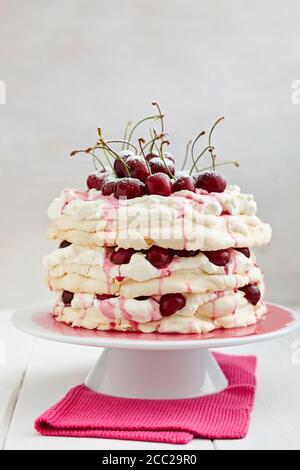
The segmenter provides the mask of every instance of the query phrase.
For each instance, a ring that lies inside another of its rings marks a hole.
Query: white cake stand
[[[173,399],[197,397],[219,392],[227,387],[227,380],[209,348],[224,347],[254,343],[272,339],[285,335],[300,326],[300,315],[282,306],[269,303],[266,317],[254,326],[230,330],[217,330],[204,336],[196,334],[152,334],[92,331],[79,328],[73,328],[57,321],[50,315],[51,302],[43,302],[15,312],[12,319],[14,325],[25,333],[48,340],[87,346],[101,347],[105,348],[86,379],[85,384],[93,391],[113,396],[146,399]]]

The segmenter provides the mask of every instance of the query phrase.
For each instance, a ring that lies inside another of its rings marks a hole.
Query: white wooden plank
[[[2,449],[4,444],[19,393],[20,387],[26,366],[31,342],[31,338],[17,331],[12,325],[10,321],[12,311],[1,310],[0,313],[0,449]]]
[[[6,449],[105,449],[109,450],[120,449],[173,449],[177,446],[141,442],[112,440],[56,438],[38,436],[33,429],[34,419],[47,408],[58,400],[73,386],[82,382],[88,370],[99,354],[99,350],[89,348],[36,341],[32,353],[29,365],[6,442]],[[300,331],[284,339],[257,345],[226,349],[224,352],[235,354],[256,354],[258,358],[258,390],[255,409],[252,416],[249,434],[245,439],[238,441],[215,441],[214,445],[216,449],[228,450],[259,449],[300,449],[300,443],[300,365],[292,363],[293,345],[299,348],[300,340]],[[30,340],[10,326],[7,315],[0,317],[0,338],[8,343],[8,364],[0,366],[1,378],[0,398],[1,434],[0,444],[4,441],[26,364]],[[181,449],[214,449],[210,441],[195,440],[186,446],[180,446]],[[300,353],[295,358],[300,358]]]
[[[223,352],[238,354],[255,354],[258,358],[258,369],[257,373],[258,385],[255,407],[251,417],[251,424],[247,437],[242,440],[230,440],[214,441],[215,449],[226,450],[274,450],[278,449],[291,450],[300,450],[300,360],[293,364],[293,354],[297,345],[300,350],[300,329],[286,338],[253,346],[229,349]],[[296,358],[300,359],[300,353]],[[299,341],[298,345],[294,341]]]
[[[196,439],[184,446],[118,440],[45,437],[38,435],[33,428],[34,420],[44,411],[64,396],[69,389],[83,382],[89,370],[100,353],[100,349],[60,344],[37,340],[34,344],[26,375],[16,408],[6,443],[5,449],[86,449],[117,450],[128,449],[151,449],[164,450],[171,449],[214,450],[212,441]]]

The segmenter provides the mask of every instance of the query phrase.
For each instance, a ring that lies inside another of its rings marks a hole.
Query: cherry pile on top
[[[71,152],[71,156],[81,153],[87,154],[93,157],[95,165],[99,165],[95,172],[89,175],[87,179],[87,186],[89,190],[94,189],[102,192],[103,196],[113,196],[118,199],[123,198],[131,199],[147,195],[157,195],[167,197],[176,192],[185,190],[195,193],[197,189],[209,193],[221,193],[225,191],[227,184],[225,178],[216,171],[216,167],[231,163],[238,167],[238,162],[233,161],[216,164],[216,158],[215,147],[212,143],[212,138],[215,127],[225,118],[218,119],[211,128],[208,138],[208,145],[202,150],[197,150],[199,140],[206,132],[200,132],[193,141],[190,141],[186,148],[183,168],[176,172],[174,155],[164,150],[165,146],[170,144],[165,131],[164,116],[158,104],[154,101],[152,104],[157,108],[158,114],[141,119],[137,124],[127,123],[124,139],[104,140],[102,129],[98,128],[98,139],[95,145],[82,150],[75,150]],[[151,139],[147,142],[141,136],[138,140],[138,145],[133,143],[133,136],[139,126],[147,121],[156,121],[160,122],[160,133],[153,127],[149,128]],[[199,169],[199,162],[205,154],[210,155],[211,167]],[[189,172],[184,169],[190,156],[192,160],[192,166]],[[122,145],[122,150],[115,150],[111,144]],[[103,158],[110,166],[104,167]]]
[[[214,171],[208,173],[208,171],[198,175],[176,174],[174,163],[168,157],[164,158],[164,163],[156,154],[146,155],[147,160],[139,156],[130,156],[122,155],[122,160],[116,160],[114,164],[114,172],[101,169],[88,176],[87,183],[88,189],[92,189],[101,190],[103,195],[107,196],[114,195],[116,199],[123,198],[131,199],[147,195],[151,195],[170,196],[172,193],[185,190],[196,192],[196,187],[208,192],[223,192],[226,188],[226,181],[222,175]],[[130,172],[130,176],[126,175],[124,169],[124,164],[127,164]]]

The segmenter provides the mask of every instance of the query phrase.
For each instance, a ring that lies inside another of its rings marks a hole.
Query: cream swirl
[[[191,257],[185,257],[175,256],[167,268],[163,269],[158,269],[149,262],[146,257],[146,253],[136,252],[131,258],[129,263],[117,266],[110,261],[110,255],[112,251],[101,247],[97,248],[91,248],[71,245],[62,249],[57,249],[50,254],[44,257],[44,265],[48,270],[50,276],[55,277],[59,277],[69,273],[77,273],[81,270],[77,268],[83,266],[82,275],[87,270],[94,273],[97,278],[109,282],[115,282],[120,278],[130,279],[138,282],[168,276],[173,272],[185,270],[196,272],[200,275],[205,274],[246,274],[249,270],[255,266],[255,258],[252,252],[250,259],[243,254],[233,249],[229,249],[229,263],[225,266],[219,266],[212,263],[203,252]]]
[[[214,250],[236,246],[242,247],[263,245],[269,242],[271,237],[271,230],[269,225],[263,224],[256,215],[256,204],[251,195],[242,194],[238,187],[231,186],[223,193],[210,193],[181,191],[169,197],[164,197],[151,195],[129,200],[118,200],[111,196],[105,197],[98,191],[82,192],[70,190],[63,191],[61,197],[54,200],[47,213],[52,220],[48,228],[47,234],[50,239],[66,239],[75,244],[87,246],[115,246],[140,250],[145,249],[154,244],[166,248],[196,250]]]
[[[156,300],[151,298],[141,301],[119,297],[99,301],[94,295],[80,294],[75,294],[70,306],[65,306],[59,298],[54,308],[54,314],[58,321],[62,321],[72,325],[92,329],[108,329],[112,328],[122,330],[137,330],[149,333],[155,331],[165,333],[169,332],[188,333],[205,333],[217,328],[229,328],[247,326],[255,323],[265,313],[265,307],[261,302],[255,306],[247,302],[242,291],[226,290],[228,291],[205,294],[186,294],[186,306],[175,314],[168,317],[162,317]]]

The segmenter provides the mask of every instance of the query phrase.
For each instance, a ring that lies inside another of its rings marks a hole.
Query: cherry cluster
[[[209,132],[208,146],[196,156],[195,151],[199,138],[206,134],[203,130],[187,147],[183,169],[188,159],[190,144],[191,148],[192,167],[190,171],[175,171],[175,158],[171,153],[164,150],[165,145],[170,145],[164,127],[164,116],[157,102],[151,103],[157,107],[159,113],[142,119],[134,125],[127,139],[128,128],[133,123],[128,123],[123,139],[105,141],[101,127],[97,130],[99,138],[95,146],[82,150],[74,150],[70,154],[85,153],[93,156],[94,162],[98,161],[102,167],[87,177],[87,185],[89,190],[94,189],[102,192],[103,196],[113,196],[117,199],[124,198],[131,199],[147,195],[155,195],[167,197],[178,191],[188,191],[196,193],[197,189],[209,193],[221,193],[225,191],[227,184],[225,178],[216,171],[216,167],[230,163],[239,166],[237,161],[216,164],[215,148],[212,143],[212,137],[215,126],[225,118],[218,119]],[[161,133],[157,132],[155,128],[150,129],[151,139],[147,143],[143,137],[138,139],[140,150],[132,142],[132,137],[137,128],[146,120],[161,120]],[[211,156],[211,167],[198,170],[198,162],[207,151]],[[106,168],[96,154],[99,149],[103,153],[111,168]],[[117,152],[111,147],[112,143],[122,144],[122,150]]]
[[[207,172],[197,175],[176,175],[174,161],[174,157],[169,154],[162,160],[156,153],[146,154],[146,158],[129,154],[122,155],[122,160],[116,160],[114,164],[114,169],[115,175],[111,172],[103,169],[88,176],[87,185],[89,189],[101,190],[104,196],[114,195],[115,199],[124,198],[131,199],[149,194],[149,195],[170,196],[172,193],[185,190],[193,192],[198,188],[208,192],[215,192],[222,193],[226,188],[226,181],[222,175],[216,172]],[[127,176],[127,168],[130,168],[130,176]]]
[[[169,265],[173,260],[174,256],[183,257],[192,257],[199,254],[200,250],[195,251],[183,250],[175,250],[154,245],[147,250],[142,251],[145,255],[147,260],[157,269],[163,269],[169,266]],[[123,248],[117,248],[119,249],[114,249],[110,256],[110,259],[113,264],[119,265],[128,264],[134,254],[138,252],[132,248],[125,249]],[[230,260],[230,255],[229,250],[223,249],[225,250],[205,251],[202,252],[209,260],[212,263],[218,266],[226,266]],[[249,248],[234,248],[238,251],[242,253],[249,258],[251,254]]]

